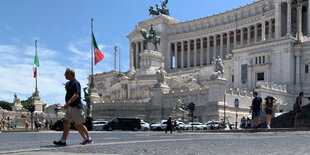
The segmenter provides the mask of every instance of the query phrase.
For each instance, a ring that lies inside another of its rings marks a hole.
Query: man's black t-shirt
[[[257,97],[253,99],[252,102],[252,107],[253,111],[257,111],[260,110],[261,105],[262,101],[262,98],[261,97]]]
[[[70,107],[76,107],[82,109],[81,94],[81,87],[79,82],[75,79],[66,84],[66,90],[67,92],[65,97],[65,101],[68,102],[72,96],[76,93],[78,93],[78,97],[79,96],[76,100],[71,103],[70,102]]]

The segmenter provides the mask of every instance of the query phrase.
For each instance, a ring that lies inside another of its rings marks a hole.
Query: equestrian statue
[[[146,43],[151,42],[153,43],[155,48],[154,51],[158,51],[157,43],[158,44],[160,45],[160,37],[158,36],[157,35],[154,29],[153,30],[153,25],[151,25],[151,27],[148,33],[145,29],[140,28],[137,26],[138,29],[140,29],[140,33],[141,33],[144,39],[143,42],[143,44],[146,48],[148,51],[148,44]]]

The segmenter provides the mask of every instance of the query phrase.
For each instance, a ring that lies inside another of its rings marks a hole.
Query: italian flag
[[[97,43],[96,42],[94,34],[92,32],[93,46],[95,58],[95,65],[104,58],[104,56],[98,47]]]
[[[33,69],[34,73],[34,78],[38,77],[37,76],[37,67],[39,67],[39,60],[36,52],[35,56]]]

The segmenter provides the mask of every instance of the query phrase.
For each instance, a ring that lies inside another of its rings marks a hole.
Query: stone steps
[[[310,104],[306,104],[308,105],[301,106],[303,107],[303,111],[301,114],[301,119],[299,119],[295,120],[295,116],[296,114],[294,110],[289,111],[289,112],[274,118],[272,118],[271,123],[271,128],[292,128],[294,127],[299,128],[306,127],[310,127]],[[266,122],[264,122],[260,125],[263,127],[266,127]]]

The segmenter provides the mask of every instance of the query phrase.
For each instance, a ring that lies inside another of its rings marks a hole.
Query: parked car
[[[99,131],[103,130],[103,126],[108,122],[106,121],[93,121],[93,130],[95,131]]]
[[[167,120],[162,120],[159,122],[151,125],[151,130],[155,131],[159,131],[164,130],[167,128]]]
[[[207,126],[206,126],[199,122],[191,122],[187,125],[185,125],[185,129],[187,130],[191,130],[193,127],[193,130],[207,130]]]
[[[205,126],[208,127],[206,128],[211,130],[215,129],[219,129],[219,126],[220,122],[218,121],[207,121],[209,122],[205,123]]]
[[[150,124],[143,121],[141,121],[141,130],[146,131],[150,130]]]
[[[236,130],[237,128],[236,129],[236,124],[234,123],[230,124],[229,123],[229,128],[232,130]]]
[[[184,130],[186,125],[185,124],[185,123],[177,121],[176,122],[176,127],[175,125],[174,129],[179,130]]]
[[[132,118],[114,118],[111,120],[103,126],[103,130],[109,130],[107,131],[118,130],[131,130],[136,131],[141,129],[141,123],[140,119]]]
[[[51,130],[62,131],[64,128],[63,124],[64,120],[64,118],[61,119],[55,122],[52,126]],[[93,128],[92,117],[86,117],[85,120],[85,122],[83,123],[86,127],[88,130],[89,131],[93,130]],[[70,123],[70,129],[75,129],[74,124],[75,123]]]

